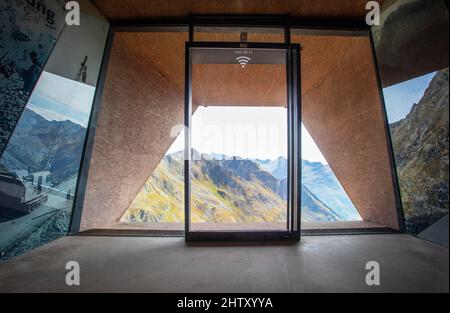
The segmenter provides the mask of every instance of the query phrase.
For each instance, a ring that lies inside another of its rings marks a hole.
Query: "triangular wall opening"
[[[147,228],[166,229],[183,229],[184,217],[184,191],[183,158],[184,132],[182,130],[154,171],[121,218],[120,222],[128,224],[147,224]],[[302,222],[313,222],[317,223],[355,221],[361,220],[360,215],[309,133],[302,124]],[[279,177],[281,171],[276,165],[287,162],[280,162],[280,158],[272,160],[254,160],[261,169],[268,172],[280,181],[286,177]],[[201,113],[195,112],[193,118]]]

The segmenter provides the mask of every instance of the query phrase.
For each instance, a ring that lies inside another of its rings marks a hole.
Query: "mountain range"
[[[238,158],[228,158],[215,154],[209,155],[203,154],[192,163],[191,197],[192,201],[191,208],[192,222],[212,222],[223,223],[246,222],[285,222],[287,209],[287,160],[281,157],[276,160],[253,160]],[[140,222],[183,222],[184,192],[183,155],[180,151],[166,156],[157,167],[141,191],[120,220],[125,223]],[[302,205],[302,221],[318,222],[336,221],[360,218],[353,206],[344,208],[343,203],[338,210],[327,205],[312,189],[321,190],[320,183],[328,181],[328,190],[333,190],[335,194],[344,191],[333,189],[340,187],[339,183],[328,176],[320,182],[310,182],[301,185]],[[335,178],[328,166],[322,164],[303,161],[304,166],[308,167],[306,179],[315,179],[313,174],[319,176],[321,171],[327,175]],[[343,198],[347,197],[344,192]]]
[[[23,112],[18,124],[0,160],[0,170],[4,172],[9,172],[19,170],[28,170],[30,173],[44,171],[49,171],[51,174],[50,178],[53,185],[57,184],[78,174],[79,164],[84,142],[85,128],[68,120],[64,121],[49,121],[33,111],[26,108]]]
[[[404,213],[406,225],[409,231],[416,234],[431,224],[448,214],[449,206],[449,75],[448,68],[437,72],[419,102],[413,106],[408,115],[403,119],[390,125]]]
[[[360,217],[356,209],[340,183],[329,166],[318,162],[311,162],[306,160],[302,160],[302,185],[308,189],[311,193],[315,195],[324,203],[339,215],[342,220],[359,220]],[[275,160],[255,160],[260,166],[262,168],[269,172],[278,179],[285,179],[287,176],[287,159],[284,157],[280,157]]]

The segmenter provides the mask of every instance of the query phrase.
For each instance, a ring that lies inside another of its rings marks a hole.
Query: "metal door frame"
[[[301,48],[299,44],[281,43],[250,43],[228,42],[198,42],[188,41],[185,47],[185,115],[184,119],[185,127],[184,174],[185,190],[185,241],[216,241],[239,240],[245,241],[276,240],[288,240],[299,241],[301,230],[301,192],[297,186],[301,186],[301,119],[300,74],[300,58]],[[284,50],[286,54],[286,80],[288,115],[288,194],[287,217],[287,230],[247,231],[191,231],[191,162],[192,158],[191,135],[192,99],[192,73],[191,50],[196,48],[227,49],[263,49]]]

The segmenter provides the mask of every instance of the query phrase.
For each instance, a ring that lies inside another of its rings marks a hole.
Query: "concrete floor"
[[[449,249],[408,235],[388,234],[382,235],[360,235],[303,237],[299,244],[199,244],[188,247],[182,238],[118,237],[65,237],[6,263],[0,265],[0,292],[233,292],[449,292]],[[65,285],[65,266],[67,261],[78,261],[81,268],[81,286],[69,287]],[[381,285],[369,287],[365,283],[365,264],[369,261],[378,261],[381,267]]]

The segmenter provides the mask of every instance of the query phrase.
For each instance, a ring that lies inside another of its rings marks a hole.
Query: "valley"
[[[191,187],[192,199],[192,223],[227,223],[286,222],[287,208],[287,160],[281,157],[276,160],[252,160],[237,158],[224,158],[220,156],[203,154],[199,160],[193,162]],[[157,167],[141,191],[121,219],[121,223],[155,223],[182,222],[184,218],[184,194],[183,155],[180,151],[166,156]],[[322,164],[303,161],[306,181],[301,185],[302,207],[302,217],[303,221],[320,222],[329,222],[345,220],[360,220],[359,215],[349,200],[342,200],[342,204],[338,205],[338,209],[333,209],[312,191],[331,190],[335,195],[342,193],[341,198],[348,198],[328,166]],[[332,193],[327,200],[334,204],[339,204],[339,197],[335,198]],[[321,181],[316,181],[322,170],[324,175]],[[320,186],[326,182],[328,186]],[[351,204],[346,206],[346,201]]]

